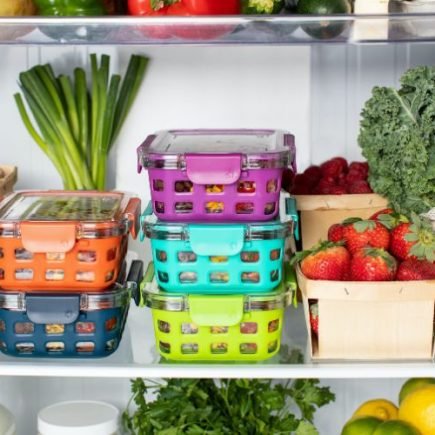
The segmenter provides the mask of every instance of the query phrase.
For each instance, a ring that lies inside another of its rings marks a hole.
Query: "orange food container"
[[[4,290],[67,290],[76,291],[103,290],[111,286],[116,280],[126,253],[129,233],[135,238],[137,233],[140,213],[140,199],[120,192],[68,191],[22,191],[7,196],[0,204],[0,288]]]

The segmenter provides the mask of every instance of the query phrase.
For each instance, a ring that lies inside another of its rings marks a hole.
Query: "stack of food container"
[[[286,238],[292,235],[297,214],[291,212],[291,200],[280,200],[282,170],[295,162],[294,136],[281,131],[265,130],[179,130],[160,132],[147,138],[138,149],[138,169],[148,168],[151,193],[151,201],[142,218],[141,232],[150,239],[153,261],[145,275],[143,286],[143,302],[152,309],[157,348],[163,357],[174,360],[262,360],[270,357],[279,351],[284,311],[289,299],[288,286],[283,281],[283,263]]]
[[[134,263],[126,280],[125,261],[129,231],[134,237],[137,233],[140,211],[140,200],[120,192],[23,191],[7,196],[0,204],[0,351],[12,356],[62,357],[93,357],[110,355],[118,346],[126,320],[130,298],[130,281],[140,280],[141,263]]]

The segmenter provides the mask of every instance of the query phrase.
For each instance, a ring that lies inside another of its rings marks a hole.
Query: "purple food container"
[[[296,173],[295,160],[296,154],[293,134],[277,130],[172,130],[159,132],[148,137],[138,149],[138,172],[144,168],[148,169],[153,209],[156,216],[163,221],[181,222],[190,221],[224,222],[247,221],[266,221],[274,219],[279,211],[279,198],[282,174],[285,168],[291,166]]]

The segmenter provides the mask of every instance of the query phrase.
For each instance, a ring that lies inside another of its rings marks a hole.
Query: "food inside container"
[[[290,270],[286,270],[285,279],[274,291],[261,295],[255,294],[241,295],[173,294],[161,291],[154,277],[154,267],[151,262],[141,287],[144,302],[152,311],[157,348],[165,358],[178,361],[199,360],[256,361],[270,358],[279,351],[281,334],[284,318],[284,311],[290,300],[291,293],[297,289],[294,275]]]
[[[294,137],[287,132],[275,130],[172,130],[159,132],[147,138],[138,149],[138,169],[146,168],[149,173],[152,200],[154,212],[161,220],[178,222],[187,221],[269,221],[278,215],[278,205],[282,174],[285,168],[295,165],[295,154]]]
[[[78,293],[64,292],[52,292],[0,291],[0,349],[3,353],[13,356],[28,357],[59,357],[63,358],[78,357],[102,357],[112,354],[117,348],[122,336],[130,303],[131,292],[137,289],[142,276],[142,261],[133,261],[129,275],[124,283],[118,282],[103,293],[90,291]],[[120,274],[125,280],[125,270]]]
[[[10,290],[22,290],[25,283],[26,290],[58,290],[73,291],[83,289],[101,291],[111,286],[116,280],[127,250],[128,234],[136,235],[140,208],[140,200],[121,192],[33,191],[24,191],[7,196],[0,204],[0,288]]]
[[[145,235],[150,238],[157,282],[164,290],[169,292],[226,294],[235,293],[265,292],[273,290],[281,281],[281,274],[286,238],[292,236],[297,217],[294,202],[286,197],[282,219],[269,222],[220,224],[169,223],[158,220],[149,205],[142,218],[141,239]]]

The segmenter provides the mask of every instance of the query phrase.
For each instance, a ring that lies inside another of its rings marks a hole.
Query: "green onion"
[[[133,55],[130,59],[124,79],[119,74],[110,75],[110,56],[102,55],[99,63],[96,54],[90,54],[91,70],[91,84],[88,90],[86,72],[81,68],[74,68],[73,77],[62,75],[56,77],[51,65],[38,65],[20,74],[19,83],[22,92],[14,95],[17,106],[24,125],[35,142],[50,159],[61,176],[65,189],[71,190],[84,189],[88,190],[92,189],[105,190],[107,161],[109,154],[136,97],[145,74],[148,60],[145,56]],[[28,111],[33,115],[32,121]]]

